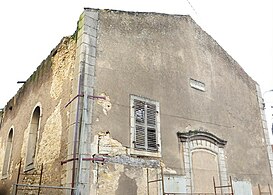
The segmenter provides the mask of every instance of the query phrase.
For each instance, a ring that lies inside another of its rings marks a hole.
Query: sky
[[[123,0],[49,0],[45,1],[29,0],[10,0],[0,2],[0,23],[1,27],[0,34],[1,38],[0,49],[0,108],[3,108],[6,104],[16,93],[22,84],[17,84],[17,81],[25,81],[34,72],[39,64],[48,56],[50,52],[60,41],[62,37],[71,35],[75,32],[79,16],[82,12],[84,7],[133,11],[158,12],[163,13],[174,14],[189,15],[229,53],[242,67],[252,78],[260,84],[265,101],[268,107],[267,112],[272,111],[269,106],[273,104],[273,92],[264,93],[268,90],[273,89],[273,0],[139,0],[135,1]],[[270,121],[273,117],[269,116]]]

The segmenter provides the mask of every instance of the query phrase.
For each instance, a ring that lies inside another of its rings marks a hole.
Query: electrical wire
[[[186,0],[191,7],[197,16],[197,13],[195,9],[192,5],[189,0]]]

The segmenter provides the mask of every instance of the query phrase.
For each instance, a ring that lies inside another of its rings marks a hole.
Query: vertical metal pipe
[[[270,195],[272,195],[271,188],[269,184],[268,185]]]
[[[22,160],[20,160],[18,172],[16,183],[17,185],[19,182],[21,169]],[[17,195],[17,190],[18,192],[17,186],[16,184],[15,187],[15,195]]]
[[[259,183],[258,186],[259,195],[261,195],[261,191]]]
[[[164,172],[162,164],[161,167],[161,173],[162,185],[162,189],[163,195],[165,195],[164,182]]]
[[[214,194],[216,195],[217,194],[216,189],[215,180],[213,176],[213,180],[214,190]]]
[[[42,182],[43,168],[43,164],[42,162],[41,168],[39,181],[38,194],[39,195],[40,195],[40,192],[41,188],[40,187]]]
[[[231,194],[234,195],[232,182],[231,175],[230,178],[230,184],[231,190]]]
[[[147,195],[149,195],[149,171],[147,167]]]
[[[79,120],[79,111],[80,99],[80,95],[77,100],[76,113],[76,121],[74,133],[73,150],[73,161],[72,174],[71,189],[72,187],[71,194],[72,195],[73,195],[75,191],[74,186],[75,188],[75,176],[76,160],[77,143],[78,136]],[[81,94],[81,87],[82,79],[82,75],[81,73],[79,77],[78,88],[78,95]]]
[[[88,101],[88,95],[84,89],[83,92],[84,94],[82,103],[82,109],[83,109],[81,113],[81,124],[79,134],[79,141],[78,156],[79,154],[78,162],[78,166],[77,166],[79,170],[78,171],[78,183],[79,185],[82,184],[82,167],[83,151],[84,143],[82,143],[82,140],[84,140],[84,136],[86,136],[85,131],[87,130],[85,129],[86,125],[87,113]],[[76,194],[77,194],[81,193],[79,188]],[[85,68],[82,69],[85,70]]]

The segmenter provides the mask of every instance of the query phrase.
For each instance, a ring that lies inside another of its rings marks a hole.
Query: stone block
[[[93,27],[85,25],[86,26],[81,27],[83,28],[78,29],[78,33],[77,36],[79,37],[84,33],[95,38],[97,37],[97,29]],[[78,38],[77,41],[78,43]]]
[[[82,184],[88,184],[89,183],[90,173],[90,167],[88,168],[82,168],[81,170],[80,181],[78,181]]]
[[[87,74],[88,74],[94,77],[95,73],[95,67],[92,65],[88,64],[87,63],[85,67]]]
[[[76,58],[80,58],[76,61],[80,62],[85,62],[91,65],[94,65],[94,62],[91,62],[95,60],[93,59],[94,60],[90,60],[90,58],[94,58],[96,55],[96,48],[92,46],[89,46],[83,43],[78,49],[77,47],[77,51],[80,51],[76,53],[80,55],[77,55]]]
[[[89,74],[84,74],[84,86],[88,86],[89,87],[94,86],[94,83],[95,77]]]
[[[79,37],[78,36],[77,47],[78,47],[82,44],[84,43],[90,46],[94,46],[95,47],[97,43],[97,41],[95,37],[88,35],[90,34],[84,33]]]
[[[98,21],[90,17],[85,17],[84,20],[84,25],[86,25],[92,28],[97,29]]]
[[[92,46],[90,47],[86,47],[86,53],[91,56],[94,57],[96,56],[96,47]]]
[[[81,54],[75,58],[78,58],[75,60],[79,63],[84,64],[86,63],[90,65],[95,65],[95,56],[92,56],[82,52],[83,53],[79,53]]]
[[[83,29],[85,33],[91,36],[96,38],[97,36],[97,29],[95,28],[93,28],[89,26],[84,26],[84,29]]]
[[[85,10],[84,14],[85,12],[85,16],[92,18],[95,20],[98,20],[98,11],[94,10]]]
[[[94,66],[96,61],[96,60],[94,56],[86,55],[85,56],[85,64],[86,64],[90,66]],[[92,76],[92,73],[88,73],[91,74]]]
[[[86,170],[90,169],[92,161],[90,160],[82,160],[81,168]],[[82,157],[85,158],[90,158],[90,155],[89,157],[87,156]]]
[[[190,159],[189,158],[185,158],[184,161],[185,164],[190,164]]]

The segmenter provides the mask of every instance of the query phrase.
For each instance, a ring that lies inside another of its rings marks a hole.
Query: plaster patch
[[[143,169],[145,168],[135,167],[131,167],[129,168],[125,168],[125,175],[130,178],[135,180],[136,181],[137,189],[137,194],[146,194],[147,190],[147,172]]]
[[[62,121],[60,107],[61,103],[61,99],[59,103],[56,107],[54,111],[51,115],[47,120],[44,127],[44,131],[43,131],[41,136],[41,140],[39,144],[39,149],[37,157],[38,164],[54,161],[58,157],[60,153],[61,143]]]
[[[110,97],[108,96],[104,93],[103,93],[98,96],[103,97],[105,97],[105,99],[100,98],[100,99],[97,100],[97,104],[102,106],[103,110],[103,112],[106,116],[111,109],[112,107],[112,105],[110,101]]]
[[[124,167],[123,165],[115,164],[111,164],[107,165],[99,165],[99,170],[98,189],[98,195],[112,194],[117,190],[119,182],[120,175],[123,171],[124,173]]]
[[[136,179],[136,178],[144,176],[143,175],[143,169],[138,167],[126,167],[125,170],[125,175],[130,178],[132,179]]]
[[[136,177],[137,190],[137,194],[146,194],[147,192],[147,177],[146,173],[144,176],[143,172],[143,168],[142,171],[142,176],[137,178]]]
[[[108,69],[113,70],[111,63],[108,61],[100,61],[98,64],[98,66],[104,68]]]
[[[126,153],[126,148],[122,146],[122,144],[118,141],[114,139],[111,138],[109,133],[102,135],[99,136],[99,154],[106,154],[110,156],[114,156],[127,154]]]
[[[185,51],[182,49],[181,49],[177,51],[177,55],[181,58],[181,62],[185,62],[185,54],[184,56]]]

